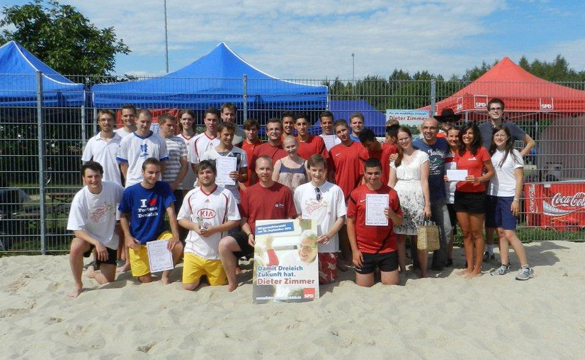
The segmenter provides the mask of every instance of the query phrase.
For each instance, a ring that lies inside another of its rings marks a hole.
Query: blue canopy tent
[[[131,103],[138,107],[153,108],[181,108],[204,109],[210,106],[218,107],[225,102],[232,102],[241,108],[243,103],[244,84],[243,75],[247,76],[246,92],[248,109],[298,109],[322,109],[326,107],[327,97],[327,86],[315,86],[280,80],[261,71],[249,64],[236,54],[224,43],[220,43],[209,53],[184,68],[160,77],[137,81],[106,84],[97,84],[92,87],[94,105],[99,108],[118,108],[126,103]]]
[[[0,47],[0,107],[34,107],[37,103],[37,81],[36,77],[37,71],[42,71],[43,105],[51,107],[64,107],[79,106],[83,104],[85,96],[84,85],[75,83],[59,74],[36,57],[15,41],[11,41]]]
[[[384,136],[386,118],[384,113],[381,112],[372,106],[365,100],[331,100],[329,103],[329,109],[333,114],[335,119],[345,119],[349,123],[351,114],[358,112],[363,113],[365,127],[371,128],[378,136]],[[316,122],[315,127],[320,126],[320,122]]]

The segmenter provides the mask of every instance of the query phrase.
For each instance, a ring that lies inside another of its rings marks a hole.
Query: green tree
[[[4,43],[11,40],[15,40],[55,70],[65,75],[90,75],[109,76],[114,70],[116,53],[127,54],[131,51],[122,39],[118,40],[113,27],[99,29],[71,5],[62,5],[56,1],[50,0],[45,3],[43,0],[36,0],[24,5],[5,6],[2,11],[2,18],[0,18],[0,27],[4,28],[0,35],[0,42]]]

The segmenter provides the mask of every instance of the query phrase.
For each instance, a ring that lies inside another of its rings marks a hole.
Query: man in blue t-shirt
[[[154,158],[148,158],[142,165],[143,180],[139,183],[125,189],[119,209],[121,213],[120,222],[128,248],[132,275],[138,278],[140,282],[147,283],[152,281],[146,243],[155,240],[168,240],[168,249],[172,252],[174,263],[178,262],[183,251],[183,246],[179,240],[179,233],[174,206],[175,198],[169,184],[158,180],[161,173],[161,162]],[[163,272],[161,281],[165,284],[170,283],[169,276],[171,270]],[[167,230],[165,222],[165,211],[169,218],[171,233]]]
[[[451,227],[446,202],[445,184],[444,180],[445,170],[444,164],[445,158],[449,151],[449,147],[447,141],[443,138],[436,138],[439,131],[439,122],[433,118],[428,118],[423,123],[421,127],[423,137],[413,141],[413,147],[428,154],[430,162],[430,170],[428,183],[431,197],[431,220],[437,224],[439,228],[440,246],[439,250],[434,251],[431,269],[437,271],[442,271],[445,265],[451,266],[452,262],[447,257],[448,240],[446,234],[451,231]]]

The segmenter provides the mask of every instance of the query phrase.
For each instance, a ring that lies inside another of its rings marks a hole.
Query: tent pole
[[[82,143],[84,149],[87,142],[86,129],[86,113],[85,108],[86,92],[84,89],[83,96],[83,102],[81,108],[81,131]]]
[[[247,75],[245,74],[243,74],[243,118],[244,122],[246,122],[248,118],[248,114],[247,93]]]
[[[40,204],[40,226],[41,248],[41,253],[46,256],[46,249],[45,216],[46,218],[45,209],[45,190],[44,167],[44,135],[42,117],[43,90],[42,85],[42,72],[37,70],[36,74],[37,90],[36,88],[37,96],[37,125],[38,147],[38,152],[39,156],[38,161],[39,171],[38,176],[39,182]]]

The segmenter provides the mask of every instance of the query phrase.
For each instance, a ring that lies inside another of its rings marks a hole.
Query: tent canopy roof
[[[43,101],[46,106],[69,106],[80,105],[84,98],[84,85],[75,83],[55,71],[15,41],[10,41],[0,47],[0,106],[35,106],[37,86],[36,75],[37,71],[42,71]]]
[[[489,99],[500,98],[505,102],[506,111],[531,112],[551,111],[560,112],[585,112],[585,91],[577,90],[550,82],[531,74],[516,64],[510,58],[505,57],[492,68],[472,83],[445,99],[437,103],[437,113],[446,108],[450,108],[457,112],[478,111],[486,111]],[[429,110],[429,106],[422,108]]]
[[[99,107],[118,107],[125,103],[131,102],[138,106],[149,107],[182,107],[201,108],[220,105],[225,102],[242,103],[243,83],[243,74],[247,76],[247,92],[249,108],[287,104],[290,109],[325,108],[328,87],[307,85],[281,80],[265,73],[249,64],[234,52],[224,43],[220,43],[209,53],[183,68],[160,77],[137,81],[93,85],[94,103]]]

